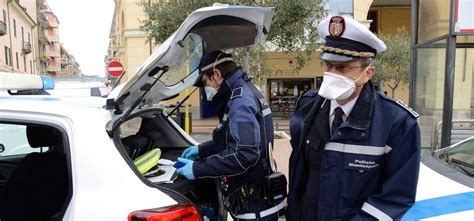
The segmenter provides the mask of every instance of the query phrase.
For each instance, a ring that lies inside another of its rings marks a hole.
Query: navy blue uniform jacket
[[[214,130],[212,140],[199,145],[199,156],[205,161],[196,161],[193,167],[194,173],[197,178],[216,178],[227,176],[229,185],[233,188],[237,188],[244,184],[255,184],[263,182],[263,177],[269,174],[268,157],[267,147],[273,145],[273,129],[271,113],[268,105],[247,76],[240,68],[223,82],[231,89],[232,94],[226,110],[225,115],[221,117],[219,126]]]
[[[319,220],[397,220],[413,205],[415,199],[420,159],[420,134],[415,112],[403,105],[377,92],[370,81],[364,87],[352,111],[346,120],[327,141],[322,152],[321,159],[319,198],[317,211]],[[290,157],[289,172],[289,189],[287,215],[287,220],[291,221],[298,220],[303,196],[307,187],[308,173],[308,161],[313,160],[306,158],[304,149],[308,137],[312,134],[307,134],[314,118],[323,104],[330,101],[318,96],[316,91],[309,91],[302,96],[297,104],[297,109],[290,122],[292,152]]]

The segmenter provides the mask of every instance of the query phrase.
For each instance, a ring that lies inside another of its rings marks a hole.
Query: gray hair
[[[373,65],[374,59],[375,58],[362,58],[361,60],[360,58],[361,64],[364,68],[365,67],[370,66],[372,63]]]

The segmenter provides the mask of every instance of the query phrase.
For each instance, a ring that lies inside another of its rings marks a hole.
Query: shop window
[[[273,79],[269,81],[269,101],[271,105],[272,112],[276,115],[285,115],[294,112],[297,99],[301,95],[307,90],[313,88],[314,83],[314,79]]]

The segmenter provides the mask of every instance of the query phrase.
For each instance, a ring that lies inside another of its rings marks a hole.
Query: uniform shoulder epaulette
[[[318,94],[318,90],[316,89],[309,89],[305,91],[302,96],[309,97],[313,97],[317,95]]]
[[[395,100],[385,95],[382,95],[382,97],[389,101],[390,101],[398,105],[407,111],[410,115],[414,117],[415,119],[419,117],[419,114],[407,105],[401,100]]]
[[[394,101],[400,106],[410,113],[414,118],[418,118],[419,116],[419,114],[407,105],[403,102],[403,101],[399,100]]]
[[[299,96],[296,102],[296,107],[299,107],[300,102],[304,99],[303,98],[315,97],[318,93],[318,90],[316,89],[310,89],[306,90],[301,96]]]
[[[237,98],[242,97],[243,93],[243,87],[238,87],[234,89],[233,89],[231,97],[231,100]]]

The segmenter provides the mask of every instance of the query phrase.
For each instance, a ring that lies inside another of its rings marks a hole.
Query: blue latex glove
[[[184,158],[178,158],[178,161],[184,164],[186,164],[185,165],[175,171],[179,174],[186,177],[189,180],[194,180],[196,179],[194,175],[193,169],[193,165],[194,161],[193,160],[189,160]]]
[[[181,156],[183,158],[189,159],[192,160],[196,159],[199,155],[199,150],[198,146],[191,146],[184,150],[184,151]]]

